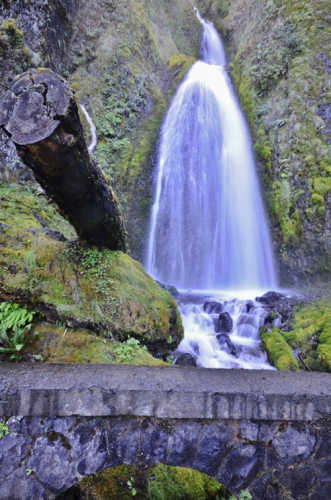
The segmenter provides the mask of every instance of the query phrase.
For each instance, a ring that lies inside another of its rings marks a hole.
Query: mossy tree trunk
[[[37,180],[60,209],[61,213],[68,219],[75,228],[80,238],[99,247],[106,247],[112,250],[126,250],[126,235],[118,203],[99,168],[90,156],[86,145],[74,95],[66,81],[49,69],[38,69],[29,71],[17,77],[0,102],[0,124],[13,141],[20,157],[33,171]]]

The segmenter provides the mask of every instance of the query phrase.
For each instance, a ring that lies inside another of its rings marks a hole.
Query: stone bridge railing
[[[215,477],[235,492],[247,486],[256,500],[329,500],[331,496],[330,452],[331,448],[331,374],[230,370],[215,370],[191,368],[169,368],[87,365],[47,365],[1,364],[0,369],[0,418],[10,431],[0,439],[0,496],[1,500],[52,499],[75,483],[83,476],[114,466],[124,464],[147,464],[160,462],[194,468]]]

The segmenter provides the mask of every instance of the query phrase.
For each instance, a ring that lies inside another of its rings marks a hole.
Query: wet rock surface
[[[216,336],[219,344],[224,351],[234,356],[238,355],[237,354],[237,349],[226,334],[221,334]]]
[[[266,312],[265,325],[268,327],[276,326],[285,331],[289,331],[290,329],[294,314],[294,308],[305,304],[306,300],[303,296],[296,296],[294,295],[290,296],[276,292],[270,291],[260,297],[256,297],[256,301],[262,304]]]
[[[179,353],[175,353],[175,356],[174,365],[181,366],[196,366],[196,360],[194,356],[188,353],[187,353],[177,352]]]
[[[210,302],[206,302],[204,303],[203,308],[204,312],[208,313],[209,314],[218,314],[222,312],[223,308],[222,304],[219,302],[212,301]]]
[[[216,324],[216,328],[215,329],[216,333],[222,333],[220,332],[230,333],[233,327],[233,321],[229,313],[228,312],[224,312],[219,315],[218,320]]]

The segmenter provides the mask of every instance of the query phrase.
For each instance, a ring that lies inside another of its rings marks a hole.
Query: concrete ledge
[[[0,365],[0,416],[39,416],[50,417],[73,416],[120,416],[155,417],[161,419],[235,419],[313,421],[331,417],[331,374],[326,373],[253,371],[186,368],[169,368],[102,365],[5,364]]]

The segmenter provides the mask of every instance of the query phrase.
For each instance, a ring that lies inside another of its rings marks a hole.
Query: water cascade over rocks
[[[275,288],[277,284],[270,239],[259,184],[257,177],[249,132],[226,69],[226,59],[220,38],[212,23],[203,20],[197,11],[198,20],[204,25],[201,47],[201,59],[193,65],[175,95],[162,127],[158,161],[158,168],[155,197],[152,209],[146,267],[148,272],[160,282],[173,285],[180,290],[179,302],[185,330],[185,338],[179,350],[190,354],[199,366],[258,368],[270,367],[260,347],[259,327],[263,325],[265,313],[260,303],[248,301],[264,290]],[[214,311],[211,305],[212,301],[216,303]]]

